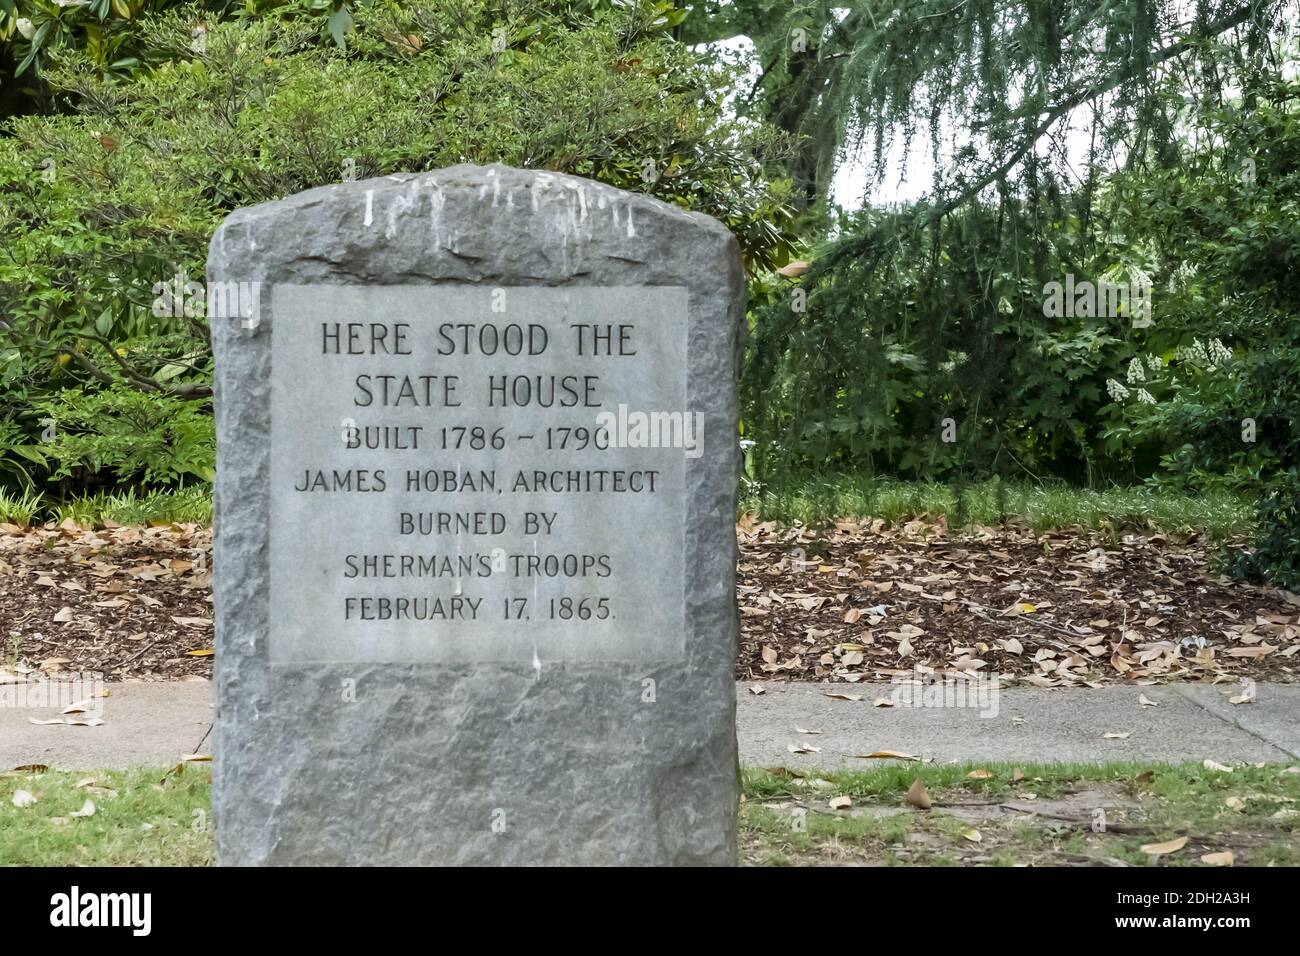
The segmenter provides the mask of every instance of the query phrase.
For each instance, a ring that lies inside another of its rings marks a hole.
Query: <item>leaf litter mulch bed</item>
[[[783,529],[745,517],[739,525],[741,548],[739,583],[742,631],[737,677],[750,680],[879,681],[968,679],[974,675],[1041,687],[1179,681],[1300,680],[1300,594],[1232,581],[1215,573],[1209,547],[1194,537],[1124,535],[1117,543],[1082,532],[1035,533],[1014,527],[967,529],[951,536],[944,522],[913,521],[891,530],[880,521],[842,522],[827,530]]]
[[[88,532],[69,521],[60,526],[25,531],[13,525],[0,525],[0,683],[62,672],[100,672],[109,680],[140,678],[148,680],[210,678],[213,637],[210,564],[211,530],[188,524],[144,529],[113,527]]]
[[[885,681],[911,678],[916,667],[952,678],[997,675],[1006,682],[1048,686],[1170,681],[1300,680],[1300,595],[1228,581],[1213,572],[1207,546],[1195,539],[1126,536],[1117,544],[1081,533],[1036,534],[1013,526],[949,534],[944,524],[913,521],[892,530],[880,522],[843,522],[828,530],[782,529],[745,518],[738,527],[741,548],[739,589],[743,633],[736,677],[750,680]],[[109,680],[207,679],[212,666],[211,531],[194,525],[87,530],[71,523],[28,530],[0,523],[0,683],[60,672],[100,672]]]

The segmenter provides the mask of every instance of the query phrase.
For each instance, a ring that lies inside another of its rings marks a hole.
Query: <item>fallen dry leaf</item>
[[[1273,653],[1278,648],[1265,644],[1252,647],[1236,647],[1228,649],[1226,653],[1229,657],[1258,659]]]
[[[921,810],[930,810],[932,807],[932,802],[930,797],[920,778],[916,778],[906,794],[906,803]]]
[[[855,754],[854,756],[860,759],[898,759],[910,761],[918,761],[921,759],[917,756],[892,750],[880,750],[865,754]]]
[[[1170,854],[1182,849],[1188,843],[1188,837],[1182,836],[1165,842],[1142,845],[1140,849],[1144,853],[1151,856],[1158,856]]]

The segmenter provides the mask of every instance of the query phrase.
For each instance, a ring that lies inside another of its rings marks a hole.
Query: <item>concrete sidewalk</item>
[[[206,735],[212,720],[212,686],[207,682],[106,684],[108,696],[102,700],[101,726],[35,725],[30,719],[58,719],[61,708],[44,708],[0,706],[0,771],[27,764],[43,764],[55,769],[115,769],[139,766],[171,767],[203,742],[201,752],[210,754],[210,736]]]
[[[979,709],[875,707],[872,702],[896,690],[888,685],[767,683],[761,696],[752,693],[750,681],[738,685],[738,732],[742,764],[827,769],[865,768],[878,762],[853,756],[887,749],[944,762],[1162,761],[1293,762],[1300,758],[1300,685],[1257,684],[1255,703],[1234,706],[1227,699],[1241,692],[1236,685],[1178,685],[1068,689],[1013,688],[1000,691],[996,716],[981,717]],[[207,683],[109,684],[100,726],[34,725],[30,720],[59,717],[59,710],[0,706],[0,769],[35,763],[62,770],[172,765],[201,745],[201,752],[210,753],[211,685]],[[790,745],[820,748],[820,753],[790,753]],[[838,693],[862,698],[853,702],[827,696]],[[1141,705],[1141,694],[1158,706]],[[1129,735],[1107,739],[1106,733]]]
[[[1055,762],[1144,761],[1293,762],[1300,757],[1300,685],[1256,684],[1256,702],[1234,706],[1228,699],[1241,693],[1239,685],[1176,685],[1061,689],[1013,688],[999,691],[995,715],[985,716],[976,708],[873,707],[874,700],[890,697],[897,688],[888,685],[764,684],[764,692],[756,697],[745,683],[739,686],[739,735],[742,764],[830,769],[860,769],[879,762],[854,756],[887,749],[943,762]],[[788,745],[819,747],[821,753],[791,754]],[[860,695],[861,701],[836,700],[827,694]],[[796,728],[820,731],[817,735],[800,733]],[[1142,705],[1142,695],[1156,706]]]

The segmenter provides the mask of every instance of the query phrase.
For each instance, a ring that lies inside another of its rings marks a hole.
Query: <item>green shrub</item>
[[[215,437],[212,417],[195,404],[168,396],[136,391],[119,385],[98,391],[67,390],[40,405],[41,411],[54,425],[54,436],[46,452],[54,464],[53,479],[74,478],[79,488],[95,484],[122,484],[171,485],[195,479],[210,482],[215,476]]]
[[[0,486],[6,485],[29,489],[35,484],[34,475],[39,473],[48,462],[46,451],[38,444],[31,443],[28,431],[16,419],[0,418]]]
[[[784,260],[789,248],[784,186],[767,177],[765,163],[782,148],[775,133],[727,118],[721,104],[733,74],[670,39],[663,3],[548,3],[541,0],[422,0],[357,7],[344,51],[313,16],[210,22],[201,50],[191,46],[192,7],[131,25],[151,52],[151,62],[127,78],[106,75],[93,58],[69,48],[43,72],[69,113],[15,118],[0,141],[0,393],[0,480],[14,487],[56,482],[58,498],[116,483],[156,487],[210,474],[211,357],[205,317],[156,307],[173,284],[202,279],[209,236],[228,211],[346,178],[435,169],[461,162],[494,162],[580,174],[712,214],[736,231],[751,262],[762,268]],[[56,419],[58,438],[43,442],[44,417]]]
[[[1102,447],[1106,380],[1119,373],[1134,353],[1126,338],[1130,317],[1045,318],[1043,286],[1071,271],[1094,277],[1127,263],[1112,248],[1094,249],[1083,265],[1075,264],[1073,247],[1084,245],[1070,212],[1055,196],[1009,201],[1001,210],[978,205],[938,224],[925,219],[923,209],[861,212],[846,220],[842,235],[818,250],[807,273],[797,279],[775,281],[763,289],[752,311],[753,335],[741,386],[746,437],[756,442],[750,462],[756,479],[781,481],[780,475],[815,468],[862,471],[913,480],[944,480],[957,474],[1030,473],[1078,479],[1129,481],[1145,472],[1130,447],[1115,455]],[[1040,225],[1051,222],[1051,241]]]
[[[1229,569],[1239,576],[1251,579],[1266,580],[1292,591],[1300,592],[1300,475],[1293,468],[1282,481],[1277,482],[1261,506],[1259,514],[1260,531],[1251,550],[1238,553],[1229,561]]]

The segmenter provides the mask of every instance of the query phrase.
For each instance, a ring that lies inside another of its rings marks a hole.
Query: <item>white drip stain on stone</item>
[[[536,644],[534,641],[533,654],[533,666],[536,675],[535,680],[539,680],[541,672],[541,664],[537,650]],[[534,614],[538,612],[538,578],[533,575],[533,591],[532,605]],[[539,547],[536,537],[533,540],[533,548],[534,556],[539,555]],[[530,615],[529,622],[531,624],[534,618]]]
[[[566,183],[566,186],[576,194],[578,202],[578,206],[576,218],[576,222],[585,222],[587,218],[587,204],[586,191],[581,184],[573,183]]]
[[[388,209],[388,223],[385,233],[385,237],[390,239],[395,236],[397,228],[397,219],[399,215],[414,208],[418,203],[420,185],[418,181],[413,179],[406,190],[397,194]]]
[[[538,212],[540,207],[541,195],[544,192],[549,191],[550,187],[554,180],[554,177],[546,173],[538,173],[531,191],[532,195],[532,207],[534,213]]]
[[[442,220],[443,212],[446,202],[446,196],[443,191],[435,176],[429,175],[424,182],[431,188],[430,199],[430,228],[435,236],[435,243],[441,246],[442,238]]]
[[[490,187],[492,194],[492,200],[491,204],[494,208],[498,206],[500,190],[500,180],[495,169],[489,168],[486,173],[486,180],[480,188],[479,196],[480,200],[485,198]]]
[[[373,200],[374,190],[367,190],[365,195],[366,197],[366,202],[364,218],[364,225],[369,228],[373,223]]]

